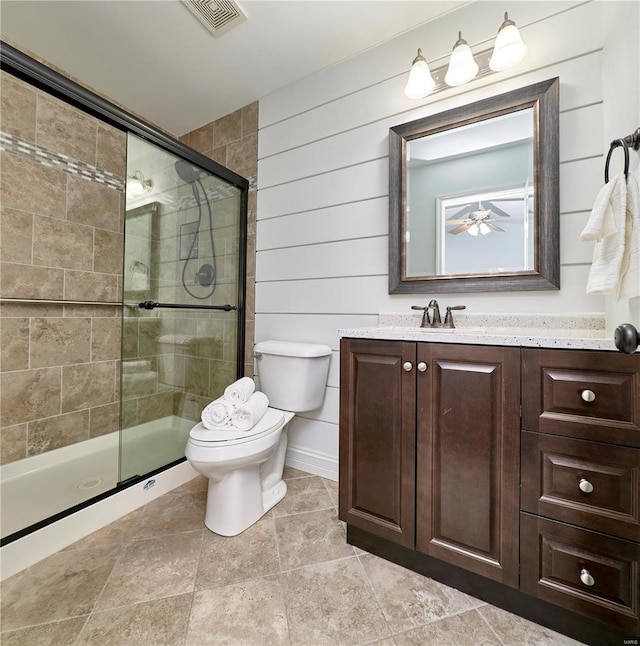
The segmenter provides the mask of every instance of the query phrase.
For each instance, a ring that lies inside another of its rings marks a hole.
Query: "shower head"
[[[194,166],[188,162],[182,159],[180,159],[175,162],[175,169],[177,174],[184,182],[193,183],[197,180],[204,171],[201,169]]]

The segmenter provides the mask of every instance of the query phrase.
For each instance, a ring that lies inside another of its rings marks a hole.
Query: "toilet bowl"
[[[236,429],[208,430],[200,423],[191,429],[186,448],[186,456],[193,468],[209,479],[205,523],[210,530],[225,537],[237,535],[259,520],[265,513],[284,498],[287,488],[282,478],[288,438],[287,426],[296,412],[312,410],[322,406],[332,348],[325,345],[270,341],[256,344],[255,351],[260,388],[271,401],[266,413],[249,432]]]

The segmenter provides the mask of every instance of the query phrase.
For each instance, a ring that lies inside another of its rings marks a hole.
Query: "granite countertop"
[[[594,314],[564,316],[533,314],[463,314],[455,311],[455,328],[420,328],[421,314],[379,314],[378,326],[338,330],[341,337],[367,338],[371,339],[417,341],[482,345],[489,345],[617,351],[612,334],[605,329],[604,315]]]

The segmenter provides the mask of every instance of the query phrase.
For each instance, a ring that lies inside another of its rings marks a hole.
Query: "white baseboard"
[[[325,454],[309,450],[289,446],[287,450],[285,464],[293,468],[297,469],[335,481],[338,481],[338,462],[336,458]]]
[[[4,580],[109,524],[194,478],[199,475],[186,461],[125,489],[79,511],[16,540],[0,548],[0,580]]]

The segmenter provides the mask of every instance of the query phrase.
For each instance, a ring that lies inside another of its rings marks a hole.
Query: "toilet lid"
[[[223,442],[242,441],[250,439],[254,439],[258,436],[267,434],[282,426],[285,416],[283,411],[269,407],[264,415],[253,428],[247,431],[232,428],[218,429],[213,430],[205,428],[201,421],[190,430],[190,437],[201,442],[210,442],[214,443]]]

